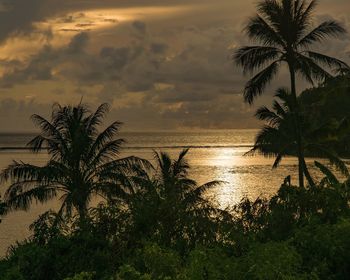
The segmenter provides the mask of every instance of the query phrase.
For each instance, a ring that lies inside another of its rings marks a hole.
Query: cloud
[[[36,48],[32,48],[25,53],[25,43],[21,47],[26,55],[16,58],[4,55],[0,60],[1,73],[0,84],[0,100],[2,108],[8,106],[17,114],[6,111],[9,116],[9,123],[27,118],[31,113],[49,111],[51,102],[69,103],[84,97],[85,101],[94,104],[107,101],[113,105],[112,117],[125,121],[130,129],[160,129],[200,127],[211,128],[253,127],[259,125],[253,117],[256,106],[270,103],[274,91],[277,87],[289,84],[288,73],[283,69],[276,80],[268,88],[265,95],[258,99],[255,107],[250,107],[244,104],[241,94],[245,82],[250,76],[244,77],[241,70],[232,63],[231,56],[236,47],[250,43],[242,31],[244,20],[253,13],[253,1],[205,0],[176,0],[163,1],[157,0],[147,1],[148,10],[144,9],[145,1],[138,0],[126,1],[108,0],[104,1],[32,0],[7,1],[6,9],[0,12],[0,22],[7,21],[0,28],[0,38],[3,42],[5,51],[11,50],[16,38],[24,35],[28,37],[25,42],[36,44]],[[349,35],[342,40],[335,40],[328,44],[318,46],[321,51],[349,62],[350,41]],[[175,7],[186,4],[187,9],[171,14],[152,16],[153,7]],[[335,0],[331,6],[326,0],[321,6],[315,23],[329,16],[329,10],[342,0]],[[350,30],[350,18],[338,8],[338,12],[333,14]],[[107,13],[112,8],[114,15],[118,15],[118,11],[128,11],[129,19],[124,21]],[[37,43],[37,34],[45,31],[47,40]],[[299,80],[298,85],[301,90],[306,84]],[[0,124],[0,130],[5,127],[10,128],[8,124]],[[34,96],[29,100],[24,96]]]
[[[122,69],[129,61],[130,57],[130,48],[128,47],[112,48],[114,47],[103,47],[100,52],[100,56],[106,63],[109,70],[113,71]]]
[[[37,11],[38,6],[40,5],[40,1],[24,1],[14,0],[12,1],[1,1],[2,10],[0,12],[0,39],[1,41],[5,39],[9,36],[17,33],[27,33],[33,30],[32,22],[37,19],[40,17]]]
[[[68,53],[73,54],[78,54],[84,51],[88,43],[89,39],[89,37],[87,33],[86,32],[82,32],[75,36],[73,38],[68,45],[67,50]]]
[[[168,45],[164,43],[160,43],[156,42],[157,43],[152,43],[150,47],[151,51],[155,54],[164,54],[169,47]]]
[[[137,20],[133,22],[132,25],[136,30],[142,34],[145,34],[146,32],[146,24],[144,22]]]

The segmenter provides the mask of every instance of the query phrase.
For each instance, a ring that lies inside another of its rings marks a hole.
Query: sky
[[[249,17],[254,15],[256,1],[245,0],[52,0],[0,0],[0,132],[34,131],[30,116],[35,113],[49,117],[52,103],[68,104],[87,103],[93,109],[105,101],[112,105],[108,120],[119,120],[124,122],[124,130],[170,130],[255,128],[261,125],[253,116],[258,105],[270,105],[275,88],[288,85],[288,73],[283,70],[252,107],[244,103],[242,95],[244,84],[248,79],[232,61],[231,56],[238,47],[251,43],[242,31]],[[315,15],[314,24],[330,18],[338,20],[350,31],[350,0],[320,0]],[[350,63],[350,34],[338,40],[332,39],[328,44],[318,45],[316,49]],[[298,80],[298,91],[310,86],[305,81]]]

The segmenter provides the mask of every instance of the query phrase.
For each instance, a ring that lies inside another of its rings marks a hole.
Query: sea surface
[[[222,208],[229,207],[237,203],[244,197],[254,199],[260,196],[270,197],[276,192],[286,176],[292,175],[292,182],[297,183],[297,159],[290,157],[283,160],[281,166],[275,170],[271,168],[274,159],[260,156],[244,156],[253,144],[257,130],[214,130],[209,131],[189,132],[124,132],[119,135],[126,140],[121,157],[132,155],[154,161],[154,151],[165,151],[175,158],[182,149],[189,148],[188,159],[191,166],[190,176],[200,184],[215,180],[225,181],[222,185],[212,189],[206,194],[211,201]],[[33,205],[28,212],[18,211],[5,216],[0,224],[0,256],[5,254],[8,246],[24,239],[30,235],[29,226],[40,214],[51,208],[57,209],[59,201],[54,201],[41,205]],[[0,133],[0,169],[4,168],[14,160],[41,165],[48,161],[48,155],[44,152],[33,154],[24,148],[26,144],[34,135],[30,134],[12,134]],[[6,185],[1,185],[0,192],[2,196],[6,188]],[[308,159],[307,162],[312,166],[314,159]],[[317,172],[312,167],[311,172]]]

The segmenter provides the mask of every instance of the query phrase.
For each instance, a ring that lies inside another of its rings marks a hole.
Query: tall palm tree
[[[295,129],[294,120],[294,105],[293,98],[289,90],[280,87],[276,92],[272,110],[264,106],[258,109],[256,113],[257,118],[266,122],[264,126],[258,134],[253,148],[247,154],[253,154],[257,151],[265,156],[276,156],[273,166],[273,169],[277,167],[285,156],[295,155],[298,151],[298,145],[297,140],[298,134]],[[344,162],[339,159],[335,153],[328,148],[328,137],[334,129],[330,128],[325,125],[320,127],[315,128],[310,125],[308,120],[301,115],[300,120],[300,128],[303,132],[302,150],[312,155],[316,154],[321,155],[326,158],[347,176],[348,170]],[[302,160],[303,172],[310,186],[315,186],[314,182],[308,170],[304,157]]]
[[[218,181],[213,181],[199,186],[197,182],[189,178],[188,174],[190,167],[185,157],[189,149],[184,149],[179,155],[177,159],[172,160],[168,153],[162,152],[155,152],[155,157],[156,165],[154,174],[145,174],[137,183],[140,189],[139,196],[135,196],[131,204],[131,209],[137,220],[139,231],[144,232],[151,231],[150,234],[156,232],[159,236],[160,240],[168,245],[187,238],[189,242],[199,241],[205,239],[204,231],[210,232],[210,227],[205,223],[209,223],[210,217],[214,217],[217,211],[203,195],[209,189],[222,183]]]
[[[76,107],[54,104],[50,121],[38,115],[33,115],[32,120],[42,131],[27,144],[34,153],[44,150],[48,152],[50,159],[44,166],[38,166],[27,163],[15,161],[1,172],[0,181],[11,182],[4,196],[8,210],[22,209],[26,211],[34,200],[43,203],[58,196],[61,203],[59,214],[68,217],[77,212],[80,221],[84,222],[87,216],[88,205],[92,198],[97,195],[107,199],[116,195],[120,195],[125,192],[128,185],[128,177],[134,167],[138,165],[147,164],[142,160],[134,157],[118,158],[123,140],[116,137],[121,123],[116,121],[111,124],[100,133],[98,129],[109,109],[108,104],[101,104],[93,114],[86,106],[80,104]]]
[[[349,66],[339,60],[311,50],[313,44],[322,42],[329,37],[337,37],[347,31],[338,23],[332,20],[326,21],[313,28],[312,25],[312,15],[318,1],[314,0],[309,1],[303,0],[262,0],[257,5],[258,14],[250,19],[245,30],[250,39],[257,41],[260,45],[242,47],[235,52],[234,59],[238,65],[242,66],[244,73],[259,71],[256,75],[251,78],[246,84],[244,91],[244,100],[251,105],[257,96],[262,94],[266,86],[278,72],[280,67],[284,62],[288,67],[290,75],[291,93],[293,98],[295,114],[295,128],[298,134],[298,149],[297,153],[299,162],[299,182],[300,186],[304,186],[303,173],[303,162],[304,152],[302,149],[302,137],[299,128],[299,114],[297,101],[296,82],[296,75],[299,74],[304,78],[311,83],[315,81],[322,81],[332,76],[323,66],[333,70],[341,71]]]

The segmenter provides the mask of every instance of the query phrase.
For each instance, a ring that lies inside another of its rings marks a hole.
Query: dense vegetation
[[[328,131],[333,129],[333,133],[329,133],[329,146],[333,148],[338,154],[344,157],[350,157],[350,140],[348,130],[349,132],[350,122],[350,74],[345,74],[333,78],[329,78],[326,82],[316,87],[305,90],[299,97],[300,102],[304,112],[307,112],[306,117],[308,117],[314,128],[327,128]]]
[[[315,163],[324,174],[324,179],[313,186],[302,188],[290,185],[288,176],[276,195],[269,200],[261,198],[251,201],[245,199],[231,209],[221,210],[205,198],[206,190],[221,183],[214,181],[200,186],[188,176],[189,166],[186,160],[187,150],[183,150],[176,159],[171,159],[167,153],[155,153],[155,166],[136,158],[116,159],[117,154],[105,158],[101,165],[119,162],[116,166],[94,181],[86,181],[85,188],[91,190],[92,185],[99,186],[98,190],[104,190],[101,202],[94,207],[86,203],[83,213],[74,200],[80,196],[70,196],[80,184],[72,184],[72,174],[84,174],[90,163],[83,154],[90,150],[76,144],[90,134],[92,130],[82,129],[97,112],[91,113],[83,104],[76,107],[60,107],[42,129],[47,140],[59,139],[58,146],[51,142],[53,152],[65,148],[70,149],[69,158],[73,155],[80,160],[58,162],[62,153],[55,153],[56,159],[52,173],[46,174],[49,165],[40,167],[30,166],[30,173],[24,163],[14,163],[2,172],[2,179],[12,183],[5,195],[5,212],[18,207],[28,209],[32,201],[45,201],[54,197],[45,195],[46,188],[50,190],[64,184],[65,188],[56,193],[63,194],[63,206],[68,196],[72,207],[71,211],[49,211],[41,215],[31,226],[32,236],[26,240],[10,247],[6,257],[0,261],[0,279],[52,280],[74,279],[249,279],[348,279],[350,272],[350,242],[348,237],[350,232],[350,181],[340,182],[332,172],[320,163]],[[66,114],[65,122],[61,123],[60,130],[45,130],[62,113]],[[111,133],[105,143],[113,143],[117,137],[117,130]],[[87,143],[95,143],[99,134],[97,128]],[[57,166],[70,170],[75,167],[75,172],[58,173]],[[24,166],[26,171],[17,171]],[[53,164],[53,159],[47,164]]]
[[[161,196],[166,184],[154,178],[148,181],[142,190],[120,204],[101,203],[98,207],[89,209],[89,223],[82,229],[76,226],[77,217],[65,223],[56,223],[56,214],[52,213],[43,214],[32,226],[34,232],[31,238],[11,248],[6,258],[0,262],[1,279],[156,279],[347,279],[350,274],[350,241],[348,237],[350,232],[349,184],[337,182],[330,176],[315,188],[302,189],[291,186],[286,182],[271,200],[258,199],[253,202],[245,200],[229,212],[211,209],[206,200],[197,197],[198,187],[193,188],[193,199],[191,192],[184,191],[187,195],[173,193],[166,197]],[[166,173],[178,185],[184,178],[175,178]]]
[[[287,0],[276,1],[266,0],[258,3],[258,15],[250,20],[246,29],[249,37],[257,40],[262,46],[243,47],[236,52],[235,59],[246,71],[262,70],[248,82],[243,96],[250,104],[277,72],[279,65],[283,62],[290,68],[291,88],[278,89],[272,109],[261,107],[255,115],[266,123],[257,137],[253,151],[276,157],[275,168],[286,155],[298,156],[299,186],[292,186],[288,175],[276,195],[269,199],[257,198],[254,202],[247,199],[229,209],[219,209],[207,199],[206,192],[212,187],[221,184],[215,181],[200,185],[189,177],[190,166],[186,160],[187,150],[182,151],[175,160],[163,152],[154,152],[155,165],[136,157],[118,158],[124,141],[118,138],[119,122],[114,122],[100,133],[99,129],[108,108],[104,103],[94,113],[80,103],[77,107],[55,105],[50,121],[34,114],[33,119],[42,132],[28,144],[34,153],[46,149],[51,158],[44,167],[16,161],[1,172],[0,180],[9,186],[0,205],[0,215],[18,209],[28,210],[33,202],[43,202],[56,198],[62,203],[57,213],[50,210],[39,217],[31,226],[32,236],[26,240],[10,247],[6,256],[0,262],[0,280],[101,280],[163,280],[186,279],[202,280],[209,279],[350,279],[350,179],[347,167],[337,155],[349,153],[348,97],[349,89],[349,76],[344,74],[349,66],[338,60],[309,50],[309,46],[330,36],[336,36],[346,31],[334,21],[327,21],[310,31],[310,17],[317,1]],[[307,154],[328,158],[348,179],[342,182],[324,165],[319,162],[314,163],[324,176],[319,182],[309,174],[305,161]],[[322,86],[305,91],[298,99],[295,86],[297,72],[309,81],[322,80]],[[334,79],[320,64],[340,71],[342,75]],[[97,196],[101,200],[97,207],[91,203]],[[304,175],[308,184],[304,187]]]

